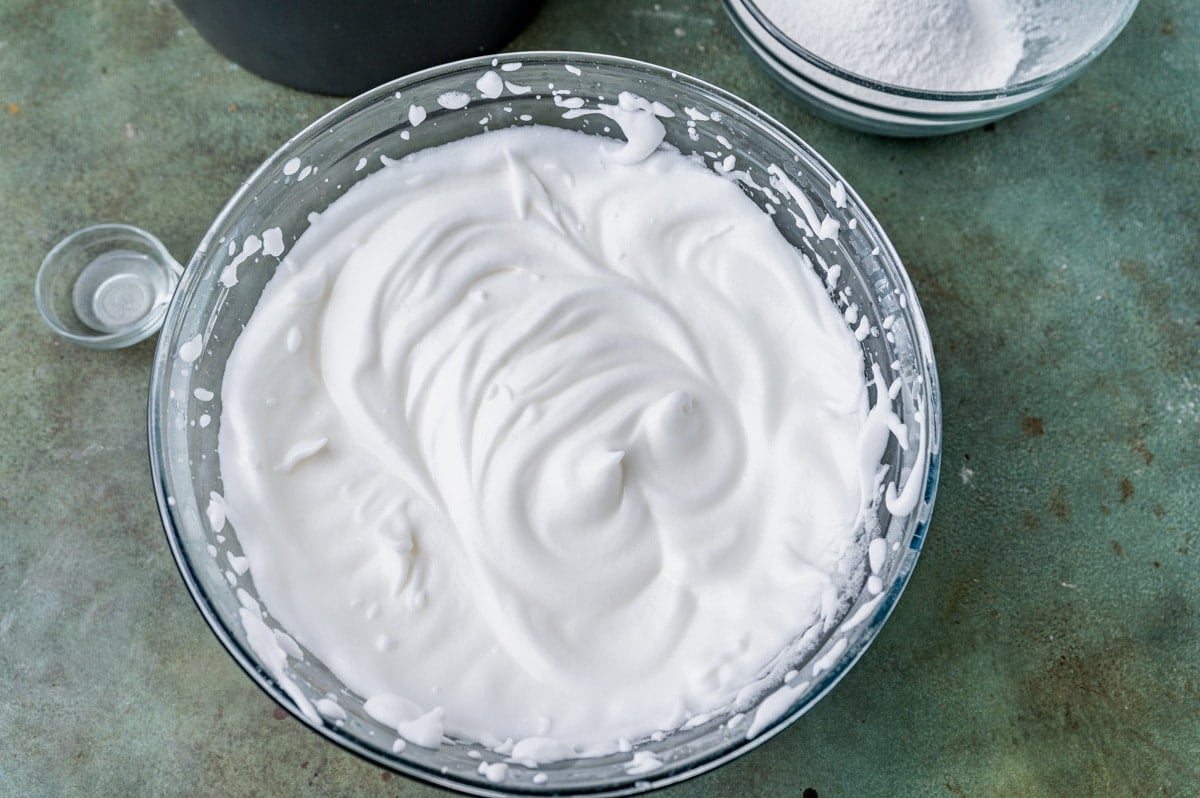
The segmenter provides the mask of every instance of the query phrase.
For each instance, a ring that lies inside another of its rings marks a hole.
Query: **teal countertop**
[[[883,223],[911,274],[931,328],[943,391],[944,445],[940,491],[924,553],[906,593],[876,643],[833,693],[781,735],[728,766],[661,793],[665,796],[1194,796],[1200,793],[1200,5],[1191,0],[1143,0],[1126,31],[1091,69],[1058,96],[985,129],[938,140],[891,140],[848,132],[806,114],[759,71],[739,44],[718,0],[550,0],[512,49],[580,49],[641,58],[707,79],[755,103],[804,137],[849,180]],[[3,0],[0,4],[0,703],[0,795],[438,795],[331,746],[274,705],[228,657],[190,601],[159,524],[146,452],[145,407],[153,341],[114,353],[83,350],[55,338],[32,304],[34,276],[45,251],[75,228],[102,221],[131,222],[155,233],[185,261],[224,201],[268,153],[338,101],[278,87],[238,68],[209,47],[169,3],[152,0]]]

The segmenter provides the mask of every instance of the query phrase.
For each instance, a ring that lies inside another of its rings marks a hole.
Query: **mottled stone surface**
[[[853,184],[886,227],[912,275],[931,327],[945,399],[943,479],[926,549],[907,592],[876,644],[833,693],[791,729],[738,761],[662,794],[676,796],[1019,796],[1200,794],[1200,169],[1200,6],[1190,0],[1144,0],[1125,33],[1087,73],[1057,97],[986,129],[937,140],[895,141],[847,132],[809,116],[755,69],[716,0],[551,0],[513,47],[603,51],[657,62],[712,81],[758,104],[807,139]],[[33,276],[46,249],[69,231],[100,220],[134,223],[154,232],[185,260],[224,200],[267,154],[337,101],[277,87],[235,67],[209,47],[167,2],[6,0],[0,4],[0,680],[0,795],[433,795],[436,791],[385,773],[326,743],[277,709],[225,654],[186,595],[161,532],[148,468],[144,418],[152,341],[117,353],[85,351],[54,338],[33,307]]]

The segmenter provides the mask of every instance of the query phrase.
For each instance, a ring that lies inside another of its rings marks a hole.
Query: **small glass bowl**
[[[131,345],[152,336],[161,326],[183,269],[156,237],[136,227],[122,224],[101,224],[79,230],[59,242],[45,257],[37,275],[35,286],[36,303],[43,318],[59,335],[81,346],[97,349],[114,349]]]
[[[1008,85],[980,91],[928,91],[892,85],[850,72],[802,47],[782,32],[752,0],[724,0],[726,10],[741,38],[762,69],[817,115],[857,131],[901,137],[919,137],[953,133],[977,127],[1024,109],[1056,93],[1081,74],[1118,36],[1137,6],[1139,0],[1047,0],[1022,3],[1028,30],[1025,54]]]
[[[330,112],[291,139],[244,182],[213,223],[192,258],[168,312],[152,369],[148,418],[152,474],[167,538],[185,583],[210,627],[229,653],[271,698],[324,738],[380,766],[429,783],[477,795],[630,795],[681,781],[725,763],[764,742],[808,710],[840,680],[880,631],[913,571],[932,511],[941,447],[940,397],[929,333],[909,279],[876,219],[825,160],[786,128],[746,102],[697,79],[641,62],[594,54],[534,52],[468,60],[424,71],[379,87]],[[566,114],[562,108],[610,103],[624,90],[661,103],[674,114],[662,119],[668,144],[719,171],[731,157],[745,173],[741,184],[829,288],[830,303],[857,322],[864,375],[881,372],[888,388],[872,382],[871,400],[892,401],[906,440],[891,439],[878,464],[881,483],[904,484],[911,511],[893,514],[881,500],[864,523],[863,538],[870,536],[871,570],[847,590],[844,614],[814,640],[796,640],[765,671],[760,691],[721,712],[693,718],[678,729],[632,741],[632,751],[546,764],[536,770],[511,762],[501,783],[488,780],[485,766],[506,762],[504,754],[469,740],[446,738],[438,749],[395,745],[397,732],[372,718],[355,695],[297,640],[279,649],[269,643],[287,633],[261,604],[251,570],[235,568],[244,555],[218,501],[223,490],[218,448],[226,361],[270,278],[314,217],[388,160],[494,129],[539,124],[617,137],[620,131],[604,117]],[[814,213],[839,227],[840,235],[817,237],[803,220]],[[335,718],[313,710],[332,696],[341,709]],[[492,72],[505,77],[505,92],[487,91]],[[786,172],[786,191],[771,179]]]

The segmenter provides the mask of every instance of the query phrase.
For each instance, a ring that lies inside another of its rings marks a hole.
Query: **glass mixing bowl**
[[[926,136],[952,133],[980,126],[1028,107],[1056,93],[1077,77],[1109,46],[1125,26],[1137,6],[1137,0],[1016,0],[1026,38],[1024,54],[1009,84],[981,91],[927,91],[886,84],[866,76],[855,74],[799,45],[780,30],[753,0],[724,0],[726,10],[741,38],[764,71],[819,116],[859,131],[896,136]]]
[[[840,680],[881,629],[913,570],[931,513],[940,456],[941,410],[933,355],[926,323],[898,257],[870,211],[824,160],[791,132],[744,101],[688,76],[643,63],[600,55],[538,52],[468,60],[428,70],[376,88],[327,114],[289,141],[252,174],[219,214],[191,259],[170,307],[154,360],[149,407],[150,453],[157,497],[167,537],[186,585],[220,642],[264,691],[318,734],[376,764],[427,782],[479,795],[630,794],[670,784],[717,766],[760,744],[800,716]],[[436,751],[410,744],[395,751],[396,731],[376,721],[326,667],[282,631],[259,601],[235,534],[212,496],[223,491],[217,444],[221,415],[221,385],[227,357],[282,256],[309,224],[309,215],[323,210],[359,180],[382,167],[381,157],[393,158],[492,129],[537,123],[616,137],[618,128],[600,115],[566,117],[550,92],[567,92],[588,108],[627,90],[664,104],[667,143],[721,170],[731,152],[745,175],[740,184],[771,216],[781,233],[808,256],[834,302],[860,334],[863,367],[875,397],[892,402],[906,440],[891,438],[879,465],[883,483],[895,483],[913,504],[911,512],[894,516],[881,498],[862,534],[871,565],[849,589],[841,621],[818,638],[785,649],[735,707],[633,743],[633,751],[548,765],[535,770],[511,763],[499,784],[486,778],[506,769],[482,767],[505,757],[472,741],[447,739]],[[807,231],[805,211],[837,221],[841,233],[823,239]],[[505,77],[506,88],[493,98],[495,82],[481,79],[489,70]],[[796,194],[788,195],[768,170],[787,174]],[[321,714],[331,695],[346,712]],[[429,109],[427,119],[408,113],[413,104]],[[221,278],[237,269],[236,285]]]

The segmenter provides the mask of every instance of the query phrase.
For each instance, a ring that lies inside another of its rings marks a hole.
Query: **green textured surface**
[[[907,592],[875,645],[832,694],[785,733],[734,763],[661,794],[668,796],[907,796],[1200,795],[1200,158],[1200,5],[1191,0],[1144,0],[1126,31],[1089,71],[1061,94],[990,129],[927,141],[894,141],[850,133],[808,116],[756,70],[716,1],[551,0],[513,47],[592,50],[645,59],[705,78],[750,100],[797,131],[843,173],[880,218],[912,275],[931,327],[944,396],[944,474],[925,552]],[[279,712],[225,654],[186,595],[161,532],[147,463],[144,416],[152,343],[104,354],[61,343],[41,321],[33,304],[33,278],[42,256],[56,240],[84,224],[119,220],[148,228],[184,261],[225,199],[267,154],[336,101],[280,88],[234,67],[206,44],[167,2],[0,0],[0,661],[0,795],[436,795],[343,753]]]

